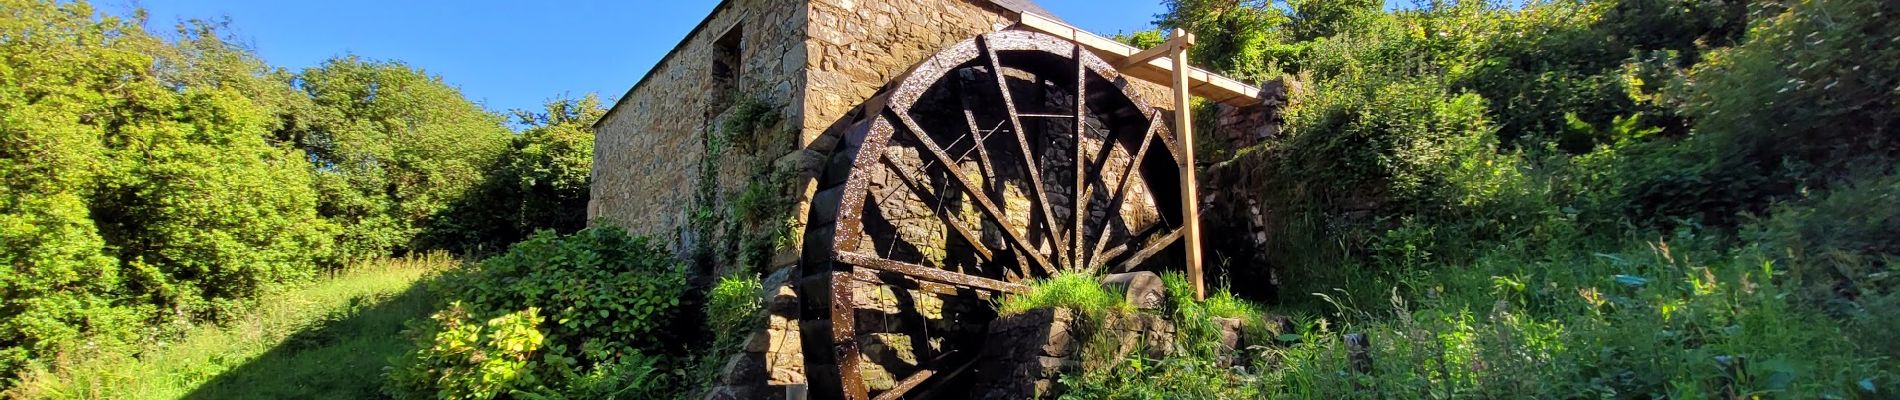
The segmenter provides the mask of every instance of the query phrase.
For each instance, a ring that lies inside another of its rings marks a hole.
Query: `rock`
[[[1152,272],[1144,271],[1112,274],[1103,277],[1099,280],[1103,286],[1113,292],[1118,292],[1138,309],[1151,310],[1160,308],[1166,301],[1165,285],[1159,276]]]

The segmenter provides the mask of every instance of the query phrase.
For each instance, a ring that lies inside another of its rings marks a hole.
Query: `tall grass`
[[[60,358],[52,367],[29,371],[18,386],[5,393],[9,398],[92,399],[359,398],[375,397],[382,384],[381,374],[388,358],[410,346],[400,333],[406,320],[427,316],[434,301],[421,282],[460,262],[445,254],[433,253],[411,257],[364,262],[307,285],[264,296],[251,308],[226,323],[190,326],[181,337],[146,346],[140,354],[109,354]]]
[[[996,307],[1000,316],[1016,315],[1030,310],[1046,308],[1067,308],[1089,316],[1100,317],[1111,312],[1128,312],[1134,309],[1125,297],[1108,291],[1102,287],[1095,276],[1074,272],[1060,272],[1052,277],[1030,283],[1032,290],[1024,294],[1012,294],[1001,297],[998,301]]]

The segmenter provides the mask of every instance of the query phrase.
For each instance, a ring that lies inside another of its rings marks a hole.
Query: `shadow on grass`
[[[290,336],[277,346],[251,361],[221,374],[194,390],[183,398],[194,400],[217,399],[348,399],[381,398],[382,374],[390,359],[413,347],[401,334],[406,321],[427,316],[432,310],[433,297],[426,290],[428,279],[423,279],[397,295],[379,298],[353,297],[348,308],[333,314]]]

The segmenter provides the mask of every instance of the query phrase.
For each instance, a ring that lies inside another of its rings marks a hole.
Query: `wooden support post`
[[[1180,177],[1183,196],[1182,213],[1188,275],[1194,289],[1194,295],[1197,300],[1205,300],[1198,214],[1198,195],[1195,168],[1194,148],[1189,74],[1190,68],[1187,61],[1187,52],[1194,44],[1194,36],[1183,29],[1176,28],[1168,45],[1172,47],[1173,75],[1172,83],[1175,107],[1175,132],[1181,150],[1180,159],[1182,164]]]

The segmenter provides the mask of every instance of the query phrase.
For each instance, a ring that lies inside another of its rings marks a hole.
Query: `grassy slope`
[[[405,320],[427,316],[432,300],[420,282],[456,262],[447,256],[367,262],[331,278],[262,298],[257,308],[227,324],[192,326],[184,336],[150,348],[140,357],[117,357],[61,362],[57,370],[31,374],[8,396],[19,398],[206,399],[243,398],[376,398],[382,381],[380,376],[388,358],[407,349],[410,344],[399,334]]]

